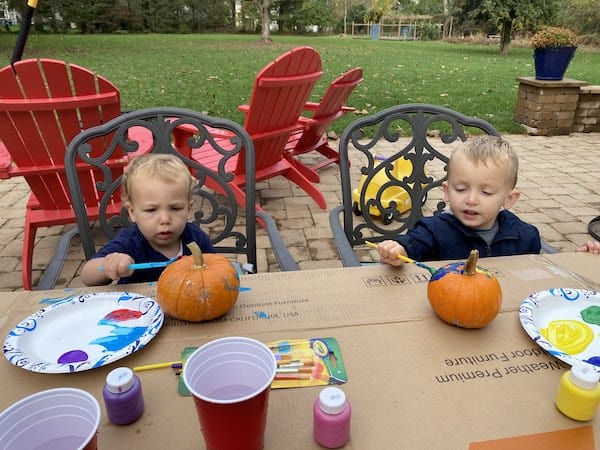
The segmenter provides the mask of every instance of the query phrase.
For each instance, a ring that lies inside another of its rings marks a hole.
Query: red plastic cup
[[[33,394],[17,402],[10,406],[0,414],[0,448],[7,450],[30,449],[74,449],[97,450],[97,433],[100,420],[100,407],[97,401],[92,395],[85,391],[73,388],[57,388],[43,391]]]
[[[183,380],[193,396],[206,446],[208,450],[258,450],[263,448],[270,388],[275,376],[277,364],[273,352],[263,343],[247,337],[226,337],[209,342],[195,350],[186,360],[183,371]]]

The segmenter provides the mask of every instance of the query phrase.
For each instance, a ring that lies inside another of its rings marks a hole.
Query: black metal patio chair
[[[359,257],[367,257],[368,247],[356,251],[364,254],[358,257],[354,247],[364,246],[365,241],[379,242],[405,232],[427,213],[437,214],[445,209],[446,205],[441,196],[441,189],[437,190],[440,199],[430,198],[446,179],[446,168],[452,147],[467,140],[472,133],[500,136],[497,130],[489,123],[481,119],[470,117],[444,107],[426,104],[405,104],[391,107],[373,115],[355,120],[342,133],[339,144],[342,203],[330,211],[330,226],[338,253],[344,266],[357,266],[361,264]],[[557,252],[554,248],[542,241],[542,249],[546,252]],[[380,146],[382,142],[391,145]],[[353,166],[349,164],[352,155]],[[385,156],[377,153],[385,151]],[[354,187],[359,177],[358,187]]]
[[[252,141],[245,130],[239,125],[229,120],[216,118],[185,109],[160,107],[140,110],[124,114],[102,125],[85,130],[76,136],[69,144],[65,158],[66,174],[85,258],[89,259],[96,251],[96,244],[102,244],[115,235],[120,227],[128,225],[129,221],[126,209],[119,203],[120,173],[115,177],[111,169],[112,154],[119,151],[126,156],[138,150],[138,143],[130,138],[132,128],[145,128],[152,133],[151,153],[171,153],[183,160],[198,181],[194,194],[193,221],[207,232],[218,252],[232,255],[237,262],[256,271],[263,268],[257,267],[257,222],[265,229],[281,270],[298,270],[299,266],[289,252],[271,216],[261,211],[256,211],[254,149]],[[189,151],[209,144],[210,150],[219,153],[218,172],[208,169],[174,146],[173,130],[182,125],[195,130],[186,147]],[[239,155],[244,155],[247,181],[245,188],[245,207],[239,207],[229,183],[232,176],[224,171],[226,161]],[[215,132],[227,133],[232,137],[218,142],[210,135]],[[81,169],[91,166],[96,170],[96,177],[80,176],[86,173]],[[98,220],[92,223],[88,217],[90,210],[97,212]],[[205,188],[209,179],[212,187],[217,186],[219,190]]]

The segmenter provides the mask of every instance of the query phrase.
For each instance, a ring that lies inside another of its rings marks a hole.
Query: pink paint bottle
[[[315,441],[325,448],[338,448],[343,446],[350,440],[351,407],[343,391],[336,387],[327,387],[321,391],[313,406],[313,432]]]
[[[111,371],[106,378],[106,383],[103,389],[103,396],[108,417],[111,422],[118,425],[126,425],[134,422],[142,416],[144,409],[144,400],[143,398],[140,379],[135,375],[131,369],[124,367],[120,367]]]

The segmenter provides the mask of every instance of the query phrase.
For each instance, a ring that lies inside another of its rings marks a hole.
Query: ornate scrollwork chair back
[[[177,108],[149,108],[128,113],[114,119],[103,125],[91,128],[77,135],[69,145],[65,159],[66,173],[85,257],[89,259],[96,251],[96,242],[112,238],[120,228],[129,224],[127,212],[120,199],[121,174],[116,175],[111,168],[139,153],[139,144],[130,138],[132,129],[146,128],[152,135],[153,141],[150,152],[173,154],[182,159],[199,182],[194,192],[193,221],[208,233],[218,252],[243,256],[240,264],[250,264],[244,267],[257,270],[256,227],[257,222],[264,228],[271,242],[274,254],[282,270],[296,270],[298,266],[291,256],[280,235],[272,218],[267,214],[255,209],[254,150],[252,140],[241,126],[229,120],[216,118],[189,110]],[[229,159],[236,158],[241,154],[245,156],[246,176],[245,206],[239,206],[230,185],[233,175],[226,172],[225,167]],[[215,166],[216,170],[208,168],[191,157],[190,151],[202,148],[210,148],[217,159]],[[181,125],[194,130],[183,151],[175,147],[174,131]],[[88,216],[88,212],[97,209],[99,236]],[[94,168],[95,177],[80,176],[87,173],[77,168],[90,166]],[[213,139],[214,132],[228,134],[228,139]],[[119,159],[112,157],[115,153],[125,155]],[[98,151],[100,141],[103,151]]]
[[[425,215],[440,213],[446,207],[440,187],[446,176],[446,168],[451,150],[474,134],[500,135],[491,124],[481,119],[469,117],[453,110],[440,106],[424,104],[406,104],[391,107],[373,115],[355,120],[343,132],[339,144],[342,203],[330,211],[330,224],[336,246],[344,266],[354,266],[361,265],[353,247],[365,244],[365,240],[378,242],[405,232]]]

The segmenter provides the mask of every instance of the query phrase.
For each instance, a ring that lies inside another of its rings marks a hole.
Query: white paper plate
[[[571,365],[582,362],[592,364],[600,374],[600,293],[594,291],[563,288],[536,292],[522,302],[519,312],[521,324],[530,337],[542,348],[557,358]]]
[[[127,356],[139,350],[157,334],[163,324],[164,316],[160,307],[155,300],[138,294],[123,292],[89,294],[71,297],[40,310],[22,321],[11,330],[4,342],[4,354],[10,363],[31,371],[47,373],[63,373],[84,371],[105,365]]]

